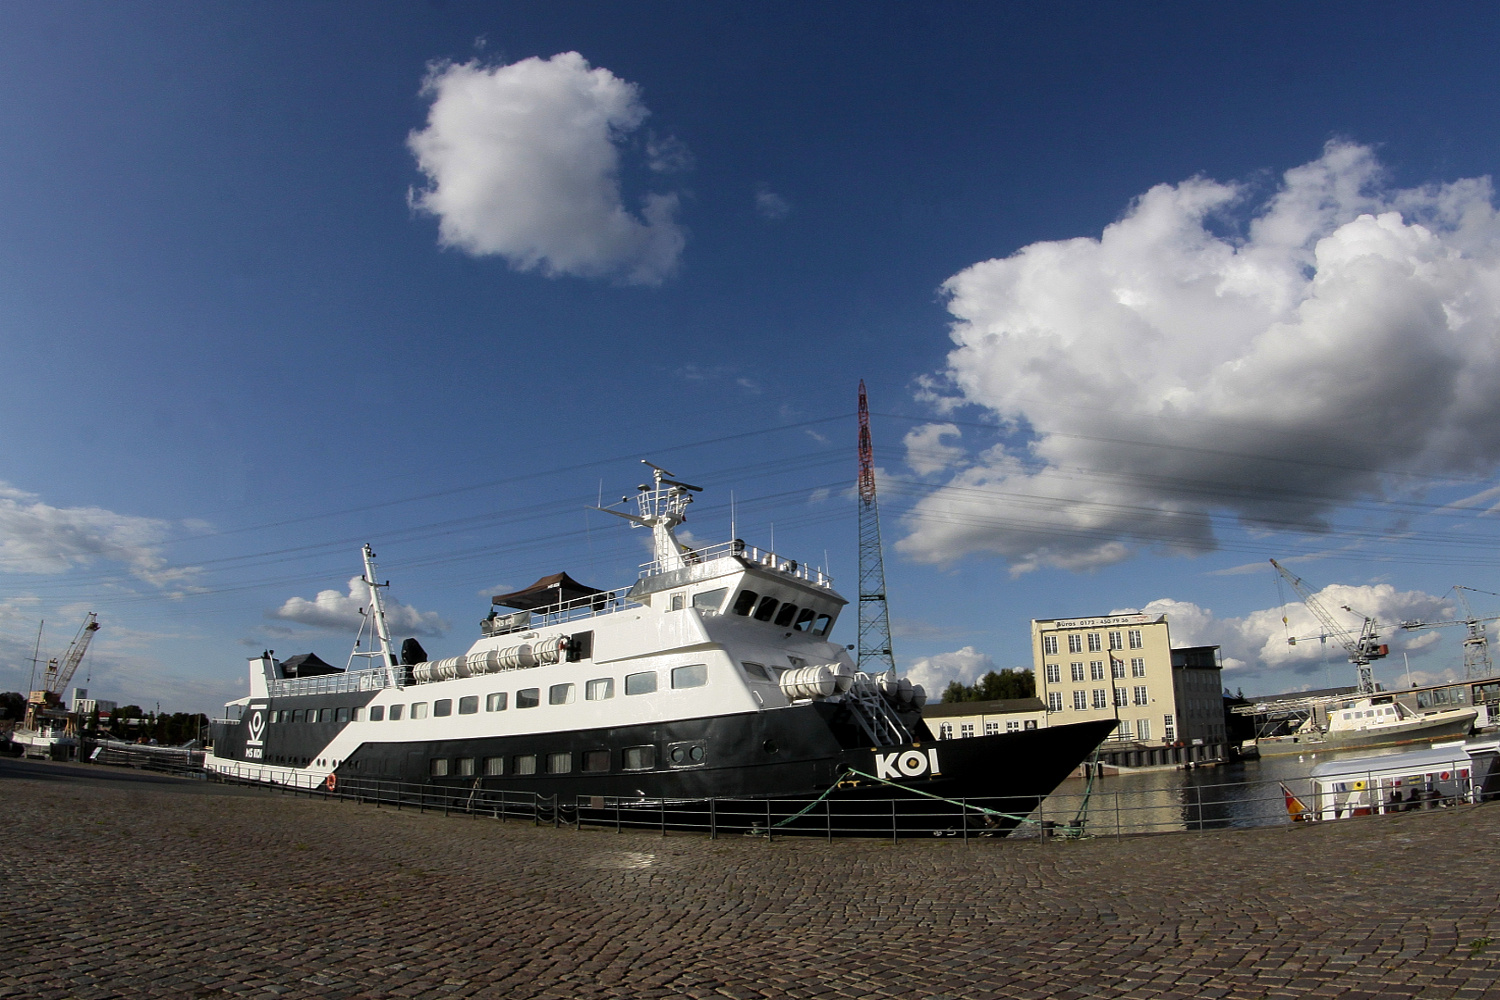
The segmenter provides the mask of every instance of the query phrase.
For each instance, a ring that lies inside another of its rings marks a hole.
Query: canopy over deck
[[[492,605],[525,610],[533,610],[565,603],[605,593],[603,591],[579,583],[563,572],[540,578],[530,586],[518,591],[492,597]]]

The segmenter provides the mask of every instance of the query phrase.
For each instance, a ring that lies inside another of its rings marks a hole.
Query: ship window
[[[317,721],[325,723],[333,721],[333,709],[329,708],[324,708],[319,711]]]
[[[772,671],[762,664],[746,661],[742,663],[745,671],[752,679],[762,679],[776,684],[777,679]]]
[[[685,595],[681,592],[676,592],[671,595],[670,606],[670,611],[679,611],[684,609],[685,605]]]
[[[575,699],[575,685],[571,683],[551,685],[549,689],[549,705],[557,705],[572,704]]]
[[[569,637],[567,651],[567,662],[579,662],[583,660],[592,658],[594,632],[591,630],[573,634]]]
[[[692,605],[694,609],[703,612],[717,612],[722,604],[727,592],[727,587],[699,593],[693,596]]]
[[[456,774],[460,776],[473,776],[475,772],[475,758],[459,758],[456,762]]]
[[[601,678],[588,681],[586,685],[586,700],[591,701],[607,700],[613,698],[614,694],[613,678]]]
[[[351,721],[359,721],[362,709],[358,707],[350,708],[350,717]]]
[[[775,624],[780,627],[787,627],[791,625],[799,608],[795,605],[789,603],[783,605],[775,620]]]
[[[404,705],[400,704],[390,705],[389,716],[390,721],[397,721],[402,719],[403,713]]]
[[[425,719],[428,715],[428,707],[427,703],[413,703],[410,707],[410,718],[413,720]]]
[[[794,628],[798,631],[806,632],[810,629],[816,616],[815,610],[810,608],[805,608],[798,615]]]
[[[823,636],[827,634],[831,628],[833,621],[833,616],[826,614],[818,615],[816,625],[813,629],[813,633],[819,636]]]
[[[656,671],[649,671],[625,675],[625,695],[637,695],[655,692],[658,684]]]
[[[486,702],[486,711],[490,712],[507,710],[507,693],[500,692],[487,695]]]
[[[338,708],[336,711],[335,721],[343,723],[349,721],[349,712],[348,708]]]
[[[294,723],[299,723],[303,721],[303,710],[294,710],[291,714],[291,721]]]
[[[433,704],[433,715],[436,717],[447,717],[452,715],[453,705],[452,699],[438,699]]]
[[[564,774],[572,771],[572,752],[556,752],[548,755],[547,760],[547,774]]]
[[[674,689],[692,688],[705,686],[707,682],[707,668],[705,664],[696,664],[673,668],[671,672],[671,684]]]
[[[383,721],[385,710],[384,706],[371,706],[369,716],[370,721]]]
[[[458,714],[462,715],[467,714],[476,714],[478,711],[478,696],[467,696],[459,699],[458,708]]]
[[[739,593],[736,599],[732,610],[736,615],[745,616],[749,614],[759,597],[758,593],[748,590],[744,590]]]
[[[583,758],[583,771],[588,772],[606,772],[610,770],[610,751],[606,750],[586,751]]]
[[[530,775],[536,773],[537,761],[536,755],[528,754],[526,755],[519,755],[514,758],[512,773],[516,775]]]
[[[755,619],[763,622],[770,621],[779,604],[778,600],[770,596],[763,598],[754,615]]]
[[[430,761],[430,776],[437,777],[447,776],[449,772],[449,761],[445,758],[432,758]]]
[[[700,742],[678,743],[669,745],[667,752],[668,760],[673,767],[691,766],[700,764],[704,761],[705,755],[704,745]]]
[[[498,776],[504,774],[504,757],[487,757],[484,761],[484,773],[489,776]]]
[[[636,747],[626,748],[623,754],[623,770],[647,770],[655,767],[655,746],[648,745]]]
[[[516,708],[521,709],[536,707],[540,704],[539,688],[529,688],[520,690],[516,692]]]

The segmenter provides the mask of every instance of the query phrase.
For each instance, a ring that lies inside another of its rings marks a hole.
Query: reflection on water
[[[1413,746],[1336,753],[1278,756],[1186,771],[1182,770],[1142,771],[1096,776],[1090,785],[1086,778],[1068,778],[1032,815],[1033,819],[1070,824],[1084,806],[1084,830],[1091,836],[1274,825],[1289,822],[1281,784],[1309,802],[1311,768],[1331,759],[1383,756],[1413,750]]]

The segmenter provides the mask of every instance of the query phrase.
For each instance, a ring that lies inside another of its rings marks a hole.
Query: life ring
[[[330,771],[325,780],[325,785],[328,791],[333,791],[336,789],[337,782],[336,775]]]

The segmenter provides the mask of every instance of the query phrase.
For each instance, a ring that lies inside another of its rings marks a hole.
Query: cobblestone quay
[[[793,997],[1475,997],[1500,995],[1500,927],[1495,918],[1500,804],[1320,825],[1067,843],[930,840],[905,842],[729,839],[562,829],[311,799],[86,767],[2,762],[0,776],[5,828],[0,851],[0,887],[8,912],[0,926],[0,997],[244,997]]]

